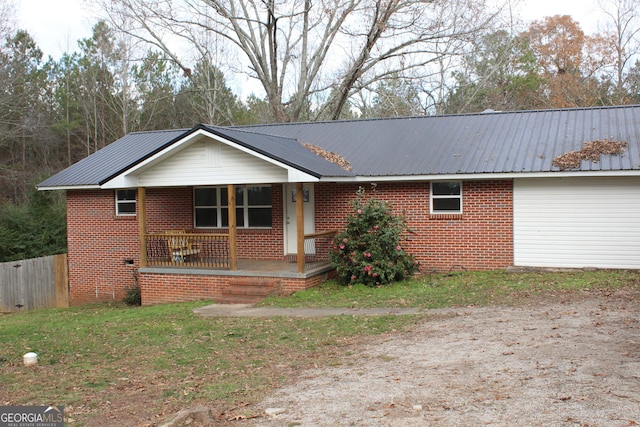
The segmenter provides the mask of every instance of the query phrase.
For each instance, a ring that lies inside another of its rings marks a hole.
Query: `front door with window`
[[[285,207],[284,212],[285,218],[285,255],[297,253],[297,235],[296,212],[296,201],[297,197],[295,184],[286,184],[284,189],[285,199]],[[315,209],[314,196],[314,188],[313,184],[304,184],[304,225],[305,234],[312,233],[315,231],[315,218],[314,213]]]

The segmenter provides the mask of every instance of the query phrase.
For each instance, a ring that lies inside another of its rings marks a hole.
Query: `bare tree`
[[[5,37],[15,31],[15,3],[11,0],[0,0],[0,33]],[[4,44],[5,40],[2,40],[0,44]]]
[[[608,35],[611,42],[615,57],[615,76],[610,80],[615,80],[616,90],[620,96],[624,91],[625,76],[627,69],[632,63],[632,59],[640,53],[640,0],[600,0],[600,6],[607,19],[607,24]]]
[[[99,0],[110,17],[111,25],[156,46],[181,67],[187,77],[191,74],[188,52],[207,52],[213,49],[226,49],[222,57],[232,69],[259,81],[271,110],[272,119],[276,121],[297,120],[308,112],[311,102],[316,117],[337,119],[348,104],[349,99],[376,82],[401,75],[415,79],[428,77],[432,72],[430,65],[443,56],[457,53],[460,45],[491,24],[497,13],[491,11],[486,0],[113,0]],[[217,34],[216,46],[202,45],[203,34]],[[448,46],[451,50],[440,50],[437,46]]]

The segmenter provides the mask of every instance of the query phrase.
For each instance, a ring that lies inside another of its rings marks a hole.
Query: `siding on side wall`
[[[574,178],[517,179],[514,186],[515,216],[514,225],[514,264],[518,266],[582,268],[586,267],[640,269],[640,177],[582,177]]]

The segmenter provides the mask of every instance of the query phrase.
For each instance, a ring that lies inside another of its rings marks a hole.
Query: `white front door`
[[[285,184],[284,189],[285,209],[284,207],[285,223],[285,254],[297,254],[297,235],[296,212],[296,184]],[[313,184],[304,184],[304,230],[305,234],[312,233],[315,231],[315,220],[314,213],[315,209],[314,196],[314,188]]]

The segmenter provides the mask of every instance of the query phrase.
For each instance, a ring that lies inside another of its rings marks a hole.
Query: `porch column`
[[[299,273],[303,273],[305,264],[304,235],[304,194],[303,183],[296,183],[296,214],[297,236],[297,268]]]
[[[146,192],[144,187],[137,187],[137,194],[138,221],[139,231],[140,253],[140,259],[139,263],[141,268],[145,268],[147,264],[147,260],[146,241],[145,234],[147,233],[146,210]]]
[[[230,270],[234,271],[237,270],[237,230],[236,207],[236,200],[235,185],[231,184],[228,184],[228,218],[230,261]]]

